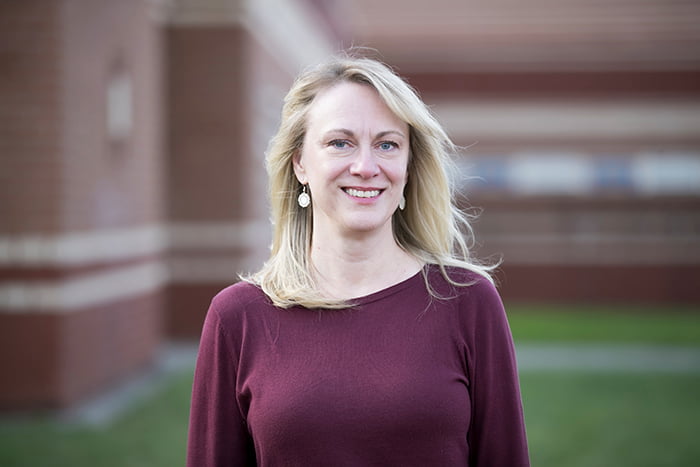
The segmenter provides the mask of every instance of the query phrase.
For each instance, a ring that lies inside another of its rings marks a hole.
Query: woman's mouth
[[[378,196],[381,192],[381,190],[373,189],[368,190],[364,190],[353,188],[343,188],[343,192],[344,191],[351,196],[361,198],[373,198]]]

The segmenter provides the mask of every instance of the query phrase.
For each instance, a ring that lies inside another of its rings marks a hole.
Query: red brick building
[[[700,33],[696,27],[700,8],[682,1],[646,0],[607,3],[604,11],[577,0],[562,2],[472,2],[272,0],[10,0],[0,3],[0,386],[0,409],[64,407],[96,393],[149,364],[164,339],[196,338],[211,295],[236,279],[237,272],[256,269],[265,258],[270,240],[263,159],[267,141],[275,130],[284,93],[299,70],[349,43],[372,46],[417,88],[460,145],[469,146],[460,165],[479,179],[465,179],[464,191],[470,203],[485,209],[476,227],[482,254],[502,253],[501,290],[506,300],[700,303]]]
[[[218,289],[236,280],[236,272],[258,267],[269,247],[263,160],[266,144],[276,125],[283,95],[300,68],[332,53],[332,41],[315,10],[293,2],[91,0],[11,1],[0,4],[0,355],[0,409],[63,407],[101,390],[149,364],[164,337],[196,339],[209,299]],[[276,23],[278,14],[285,17],[284,31]]]

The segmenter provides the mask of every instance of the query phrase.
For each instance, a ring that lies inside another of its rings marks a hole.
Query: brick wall
[[[0,316],[0,366],[3,372],[0,396],[0,410],[11,411],[61,408],[97,394],[149,365],[154,349],[154,344],[160,341],[162,334],[161,314],[153,312],[162,308],[162,294],[152,293],[113,302],[106,305],[89,306],[63,314],[48,312],[44,309],[28,310],[20,314],[11,313]]]
[[[158,24],[153,23],[149,1],[133,0],[116,2],[83,0],[64,1],[61,12],[62,30],[61,68],[62,134],[63,139],[62,216],[63,229],[69,231],[156,223],[163,220],[163,170],[162,131],[164,105],[162,67],[162,33]],[[120,136],[110,135],[107,130],[108,90],[119,79],[127,80],[131,93],[120,97],[130,106],[130,132]]]
[[[478,254],[482,257],[502,257],[503,262],[496,275],[504,300],[534,302],[658,304],[700,304],[700,235],[700,199],[693,197],[586,197],[493,198],[474,196],[471,201],[485,210],[474,225],[479,243]]]
[[[60,55],[60,5],[56,2],[27,2],[12,1],[0,3],[0,99],[0,233],[13,234],[29,231],[43,233],[56,232],[59,227],[62,140],[61,136]]]
[[[597,303],[700,303],[700,235],[700,185],[686,174],[698,171],[700,152],[697,124],[700,113],[699,71],[656,68],[643,71],[594,69],[560,71],[550,70],[509,71],[479,70],[476,66],[471,71],[416,70],[408,78],[431,106],[455,142],[465,148],[461,156],[458,182],[464,196],[462,203],[482,210],[474,226],[477,237],[476,251],[480,257],[503,257],[497,276],[501,293],[506,301]]]
[[[106,389],[149,364],[166,330],[171,338],[197,338],[210,298],[221,288],[237,280],[237,273],[257,270],[267,255],[270,238],[263,159],[265,148],[277,124],[282,97],[296,72],[330,52],[328,41],[313,18],[313,9],[295,1],[249,2],[194,0],[155,2],[148,0],[48,0],[0,3],[0,289],[0,409],[47,408],[67,406]]]
[[[161,27],[153,21],[152,3],[144,0],[116,2],[106,0],[3,1],[0,5],[0,178],[0,409],[46,408],[61,407],[94,395],[147,366],[162,339],[163,285],[166,277],[162,255],[166,245],[164,231],[162,120],[163,106]],[[109,114],[117,110],[128,131],[108,132]],[[108,93],[115,83],[121,83],[120,95],[108,106]]]

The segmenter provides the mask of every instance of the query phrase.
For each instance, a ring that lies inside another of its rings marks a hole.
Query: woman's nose
[[[370,178],[377,175],[380,171],[379,166],[377,163],[376,156],[372,153],[372,149],[361,145],[356,152],[350,168],[350,173],[364,178]]]

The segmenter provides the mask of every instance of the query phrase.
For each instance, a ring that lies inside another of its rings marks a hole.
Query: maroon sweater
[[[441,298],[436,300],[428,293],[422,273],[374,294],[356,299],[354,308],[337,311],[275,308],[258,287],[242,282],[221,291],[213,300],[204,325],[195,375],[190,418],[187,465],[191,467],[230,466],[528,466],[529,462],[513,345],[502,303],[493,285],[473,273],[451,269],[451,277],[459,281],[477,281],[474,286],[450,287],[435,266],[427,267],[430,284]]]

